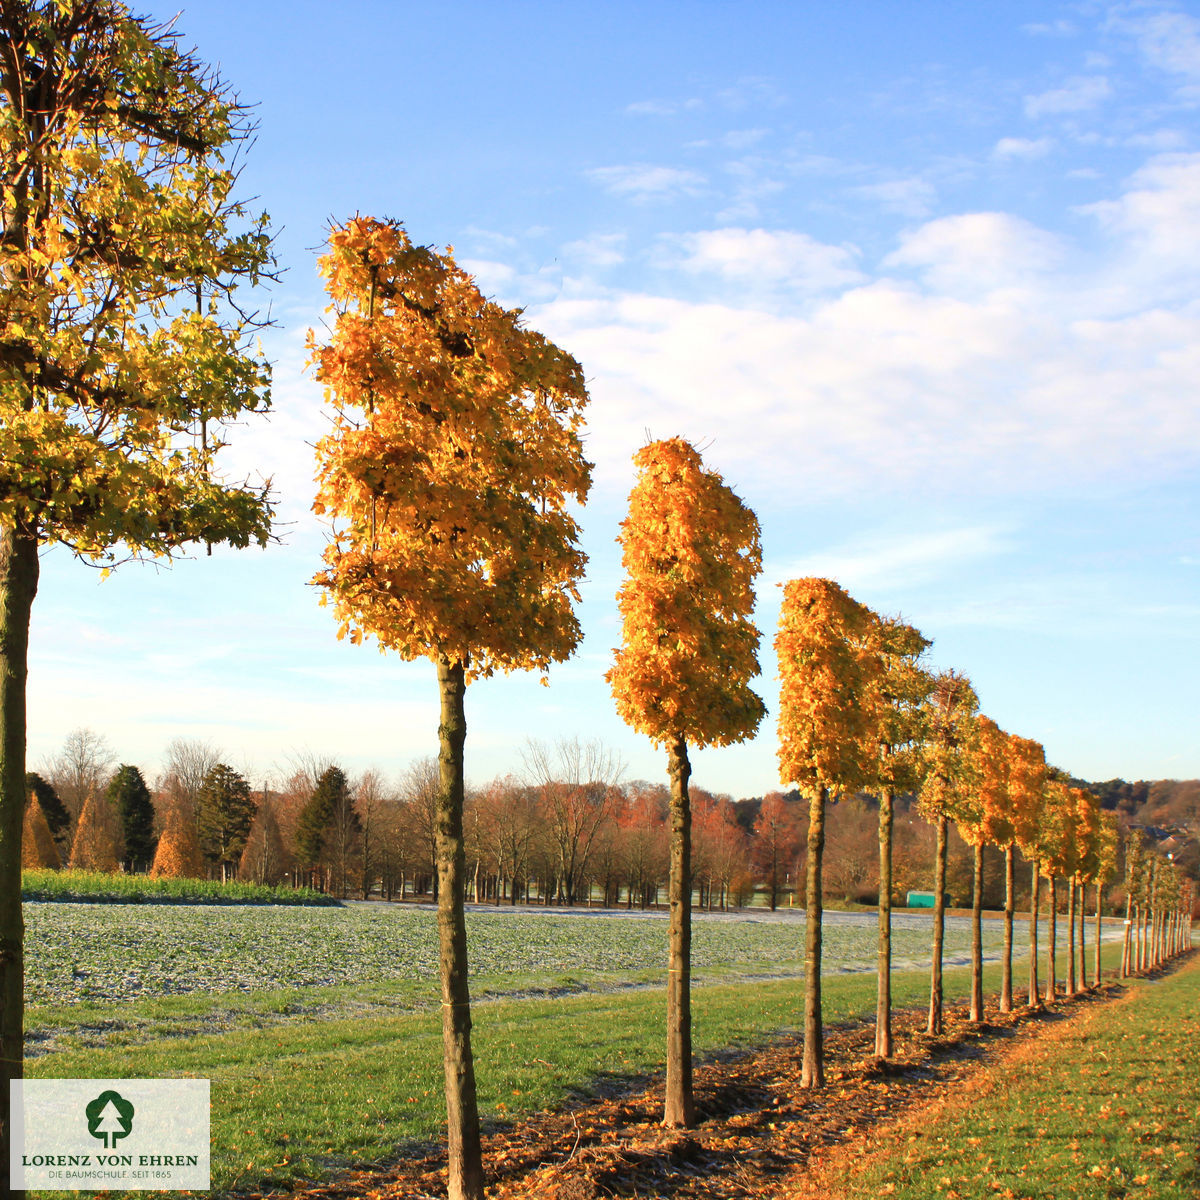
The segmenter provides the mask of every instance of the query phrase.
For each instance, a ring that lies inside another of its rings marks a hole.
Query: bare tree
[[[356,806],[360,822],[360,858],[362,881],[362,896],[364,900],[369,898],[376,878],[382,875],[383,861],[387,852],[386,817],[390,808],[394,807],[395,800],[381,774],[374,769],[368,769],[358,781],[356,792]]]
[[[198,799],[204,781],[211,771],[222,762],[221,751],[208,741],[178,736],[167,745],[162,775],[157,784],[159,790],[190,819],[195,819]]]
[[[99,795],[104,792],[111,770],[115,763],[115,755],[105,737],[88,728],[77,728],[68,734],[61,750],[51,761],[47,770],[50,780],[71,816],[73,823],[77,822],[89,792]]]
[[[530,786],[535,789],[556,855],[560,889],[568,905],[574,904],[588,872],[588,862],[598,835],[605,823],[612,819],[615,790],[626,767],[620,756],[597,740],[583,741],[577,738],[557,740],[552,748],[533,738],[527,741],[522,753],[525,776]]]
[[[414,875],[430,879],[434,898],[437,896],[436,839],[438,804],[441,793],[441,774],[438,759],[428,756],[413,761],[400,776],[399,795],[405,806],[405,836],[408,864]]]

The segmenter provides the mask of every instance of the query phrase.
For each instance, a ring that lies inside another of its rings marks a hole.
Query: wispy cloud
[[[676,262],[684,270],[696,273],[713,273],[733,280],[757,282],[785,283],[799,290],[811,292],[830,290],[861,282],[865,277],[856,265],[857,251],[854,247],[823,244],[804,233],[731,227],[672,236],[668,240],[680,252]]]
[[[647,164],[632,164],[595,168],[587,172],[588,177],[613,195],[638,200],[670,199],[679,195],[696,195],[705,184],[705,177],[691,170]]]
[[[1112,95],[1112,87],[1107,76],[1077,76],[1067,80],[1061,87],[1037,94],[1026,96],[1024,102],[1025,114],[1031,118],[1039,118],[1051,115],[1073,114],[1087,111],[1097,107]]]
[[[704,107],[703,101],[694,97],[681,100],[651,99],[634,102],[627,105],[624,111],[629,115],[640,116],[673,116],[682,112],[699,110]]]
[[[1016,137],[1006,137],[998,140],[992,150],[991,156],[994,160],[1001,161],[1017,160],[1032,161],[1046,157],[1054,147],[1054,139],[1047,138],[1031,139]]]
[[[933,209],[937,194],[935,187],[925,179],[913,177],[893,180],[859,186],[851,189],[852,194],[876,204],[886,211],[907,217],[918,218],[928,215]]]

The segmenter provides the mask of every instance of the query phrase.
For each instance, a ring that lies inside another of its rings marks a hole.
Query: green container
[[[933,908],[935,905],[935,894],[931,892],[908,891],[907,895],[907,899],[906,903],[908,908]]]

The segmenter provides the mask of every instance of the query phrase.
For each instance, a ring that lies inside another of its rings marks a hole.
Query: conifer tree
[[[354,643],[369,635],[407,660],[428,656],[437,669],[442,711],[439,728],[441,787],[437,816],[438,904],[451,1200],[477,1200],[484,1190],[470,1020],[465,922],[465,854],[463,840],[465,689],[469,680],[503,670],[544,669],[571,656],[581,635],[573,609],[585,560],[569,504],[585,501],[591,479],[580,436],[587,395],[579,362],[521,324],[520,315],[487,300],[449,254],[413,245],[400,223],[357,217],[331,232],[329,252],[321,261],[336,315],[329,343],[312,347],[316,373],[336,409],[332,431],[318,445],[318,495],[313,508],[335,523],[323,570],[317,577],[340,625]]]
[[[165,819],[163,832],[159,839],[150,873],[152,878],[202,878],[204,874],[203,862],[195,827],[195,821],[183,803],[175,803],[169,808]]]
[[[73,841],[69,864],[70,869],[110,872],[116,871],[121,858],[118,821],[112,804],[105,795],[98,796],[93,792],[89,792],[80,815]]]
[[[56,845],[60,862],[65,856],[65,850],[69,847],[71,816],[54,786],[39,774],[34,772],[28,772],[25,777],[27,793],[36,796]]]
[[[139,769],[135,766],[124,764],[117,768],[105,792],[108,803],[114,807],[120,827],[124,849],[123,858],[126,868],[131,871],[146,871],[152,864],[157,842],[154,832],[155,811],[149,790]]]
[[[240,773],[222,762],[210,769],[202,782],[196,801],[196,824],[201,852],[207,860],[219,866],[223,880],[227,878],[229,870],[240,860],[257,806],[246,780]]]
[[[22,849],[22,868],[27,869],[45,868],[56,869],[61,865],[61,860],[42,807],[35,793],[31,792],[30,800],[26,810],[23,826]]]
[[[666,1085],[663,1124],[689,1128],[695,1123],[692,1071],[690,996],[692,868],[689,741],[695,746],[727,745],[752,737],[766,709],[748,683],[758,672],[758,631],[751,622],[754,578],[762,568],[758,520],[716,473],[705,468],[697,451],[681,437],[647,444],[633,457],[638,474],[620,536],[625,576],[617,599],[623,621],[622,644],[607,675],[621,719],[667,749],[671,783],[670,904]]]
[[[874,630],[876,616],[831,580],[807,578],[786,583],[775,646],[780,668],[779,754],[781,782],[796,784],[809,800],[806,885],[805,1012],[802,1087],[818,1087],[824,1083],[821,987],[822,921],[822,864],[825,810],[828,800],[858,791],[872,781],[879,737],[878,678],[881,669]]]

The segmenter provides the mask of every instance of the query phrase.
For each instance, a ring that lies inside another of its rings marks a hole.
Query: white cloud
[[[626,241],[626,235],[622,233],[598,234],[567,243],[563,248],[564,254],[578,260],[584,264],[595,267],[605,267],[617,265],[625,261],[624,249]]]
[[[637,116],[672,116],[684,111],[696,110],[703,107],[703,102],[697,98],[689,98],[681,101],[658,99],[652,99],[630,103],[625,109],[626,113]]]
[[[1111,23],[1113,27],[1134,37],[1143,56],[1152,65],[1169,74],[1182,76],[1186,91],[1193,99],[1200,84],[1200,20],[1184,12],[1172,11],[1159,11],[1133,15],[1119,14],[1113,17]]]
[[[670,239],[683,252],[677,263],[684,270],[697,273],[715,273],[730,279],[762,283],[785,283],[799,290],[811,292],[840,288],[862,281],[864,277],[856,265],[857,250],[853,247],[823,244],[803,233],[732,227],[674,236]]]
[[[1106,76],[1078,76],[1067,80],[1062,87],[1026,97],[1024,102],[1025,114],[1033,119],[1049,115],[1066,114],[1082,112],[1095,108],[1112,94],[1112,88]]]
[[[1062,246],[1052,235],[1019,218],[1004,213],[986,212],[939,218],[901,236],[899,247],[884,259],[884,267],[916,267],[937,290],[956,293],[983,293],[997,288],[1026,286],[1031,277],[1058,265],[1062,258]]]
[[[1054,148],[1054,140],[1049,138],[1031,139],[1016,137],[1006,137],[998,140],[992,151],[991,157],[996,160],[1004,161],[1017,159],[1030,161],[1043,158]]]
[[[637,200],[668,199],[680,194],[695,195],[705,183],[704,177],[690,170],[646,164],[631,164],[597,168],[586,172],[589,178],[612,194]]]
[[[1062,37],[1074,36],[1077,32],[1077,26],[1064,19],[1059,19],[1053,22],[1039,23],[1031,23],[1022,25],[1022,31],[1033,36]]]
[[[860,186],[852,189],[852,193],[879,205],[885,211],[912,218],[924,217],[931,212],[937,196],[935,187],[926,180],[918,178],[907,178]]]

